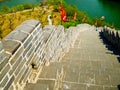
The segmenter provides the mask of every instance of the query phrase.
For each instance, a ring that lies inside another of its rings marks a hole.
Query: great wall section
[[[79,35],[79,33],[86,31],[89,28],[94,28],[94,27],[87,24],[80,24],[75,27],[71,27],[67,29],[64,29],[64,27],[60,25],[56,26],[50,25],[48,25],[42,28],[41,24],[39,21],[33,20],[28,20],[24,22],[19,26],[3,39],[0,42],[0,90],[23,90],[24,86],[25,88],[26,83],[36,83],[44,65],[49,65],[49,63],[57,61],[59,62],[69,50],[69,49],[73,47],[75,42]],[[105,38],[114,46],[119,50],[120,50],[120,32],[118,31],[113,30],[107,27],[103,28],[101,28],[101,31],[104,37]]]

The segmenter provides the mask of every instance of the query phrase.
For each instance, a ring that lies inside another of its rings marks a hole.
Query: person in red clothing
[[[66,12],[63,7],[64,6],[60,5],[61,15],[61,20],[64,22],[66,22]]]
[[[74,16],[74,20],[76,20],[77,14],[75,11]]]

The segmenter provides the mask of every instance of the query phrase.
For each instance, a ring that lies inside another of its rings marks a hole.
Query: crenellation
[[[108,40],[116,49],[120,50],[120,31],[117,31],[108,27],[104,27],[103,30],[103,35],[107,41]]]

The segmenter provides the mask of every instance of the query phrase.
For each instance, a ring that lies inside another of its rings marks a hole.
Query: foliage
[[[25,3],[27,4],[22,4],[15,6],[11,8],[10,8],[7,6],[6,5],[2,6],[1,10],[0,11],[0,12],[4,14],[14,12],[20,11],[28,9],[31,9],[35,7],[35,5],[31,3]]]
[[[65,28],[69,28],[71,26],[75,26],[80,22],[76,21],[70,21],[68,22],[63,22],[62,24]]]

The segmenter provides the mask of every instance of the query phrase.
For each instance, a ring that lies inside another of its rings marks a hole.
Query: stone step
[[[57,77],[57,72],[59,74],[61,72],[62,64],[59,62],[51,62],[49,66],[47,66],[43,67],[43,69],[39,77],[39,78],[52,79],[56,79]]]
[[[26,90],[50,90],[48,89],[49,87],[49,86],[45,84],[41,84],[37,83],[33,84],[34,83],[31,83],[27,84],[25,88],[23,89]]]
[[[38,80],[37,83],[28,83],[24,89],[25,90],[54,90],[55,82],[55,80]]]

